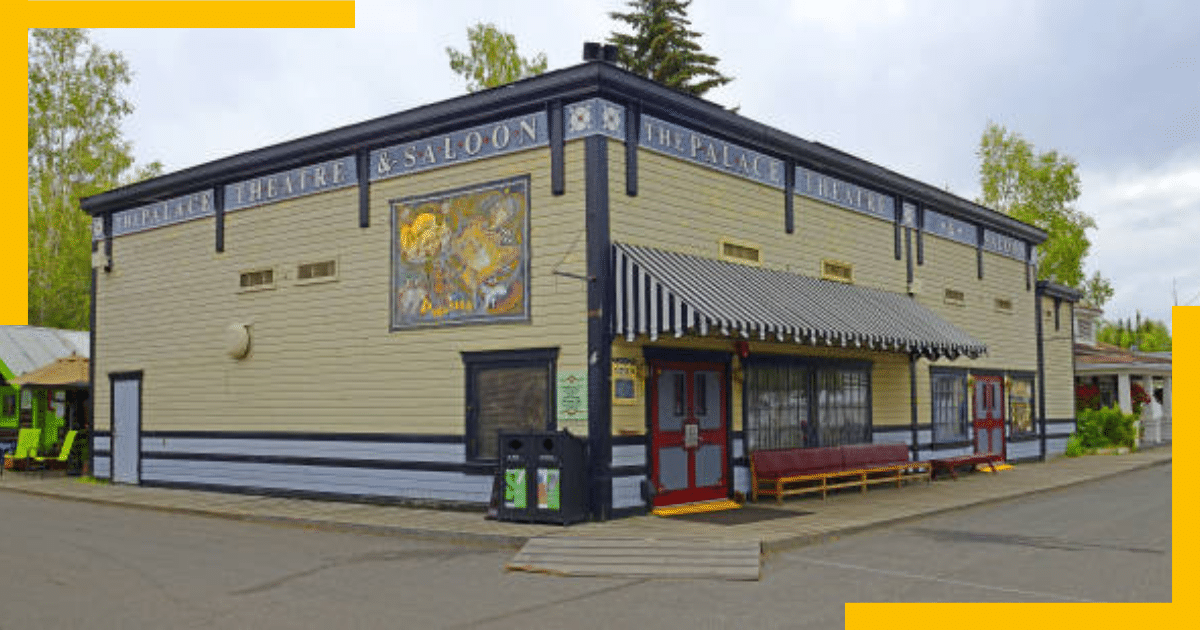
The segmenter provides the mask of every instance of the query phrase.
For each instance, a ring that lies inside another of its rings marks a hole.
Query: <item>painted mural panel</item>
[[[392,250],[393,270],[392,329],[458,324],[527,321],[529,317],[529,177],[520,177],[467,188],[392,201]]]

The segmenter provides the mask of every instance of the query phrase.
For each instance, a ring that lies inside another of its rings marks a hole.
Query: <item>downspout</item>
[[[916,366],[918,359],[917,354],[909,354],[910,393],[911,433],[911,439],[912,461],[919,461],[918,422],[917,390],[916,375]]]
[[[1038,412],[1040,423],[1039,439],[1040,445],[1040,460],[1045,461],[1047,457],[1046,435],[1045,397],[1044,342],[1041,309],[1044,287],[1038,283],[1035,293],[1035,326],[1037,345]]]

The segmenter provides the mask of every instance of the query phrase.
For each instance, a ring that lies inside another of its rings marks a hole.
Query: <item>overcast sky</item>
[[[1180,304],[1200,304],[1200,3],[1189,0],[1142,2],[1053,1],[737,1],[695,0],[689,14],[706,50],[720,58],[719,69],[736,80],[706,96],[770,126],[826,144],[971,199],[979,195],[976,146],[989,119],[1020,133],[1039,149],[1055,149],[1078,160],[1083,179],[1079,207],[1096,219],[1086,271],[1098,270],[1111,279],[1117,292],[1106,308],[1106,317],[1132,317],[1135,312],[1169,322],[1174,280]],[[515,35],[523,55],[546,52],[551,70],[580,63],[582,41],[601,41],[617,26],[606,14],[623,8],[624,0],[389,1],[358,0],[355,30],[95,30],[92,37],[103,46],[124,53],[136,73],[128,94],[137,109],[125,125],[139,161],[161,160],[169,172],[252,149],[446,99],[464,93],[464,81],[449,70],[445,47],[467,48],[466,28],[486,20]]]

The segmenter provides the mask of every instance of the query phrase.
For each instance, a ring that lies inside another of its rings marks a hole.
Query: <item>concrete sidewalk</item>
[[[827,500],[811,497],[786,500],[780,506],[772,500],[748,503],[741,518],[707,516],[662,518],[651,515],[567,526],[486,521],[482,513],[132,486],[84,482],[79,479],[53,474],[6,472],[0,477],[0,489],[61,499],[271,523],[472,543],[504,548],[518,548],[532,537],[559,535],[657,539],[758,540],[765,553],[818,542],[871,528],[984,503],[1013,499],[1172,461],[1170,445],[1124,455],[1099,455],[1014,465],[1013,469],[995,473],[971,473],[929,483],[915,482],[900,488],[875,488],[864,494],[855,491],[832,494]]]

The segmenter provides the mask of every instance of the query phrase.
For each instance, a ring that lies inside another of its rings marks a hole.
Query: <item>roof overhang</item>
[[[854,286],[791,273],[614,242],[614,332],[631,341],[644,334],[654,341],[661,335],[680,337],[686,334],[706,335],[716,333],[737,338],[788,341],[807,345],[832,346],[901,353],[933,359],[982,356],[987,350],[986,346],[908,296],[870,288]]]

